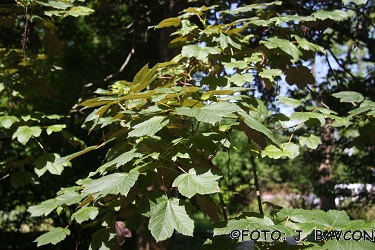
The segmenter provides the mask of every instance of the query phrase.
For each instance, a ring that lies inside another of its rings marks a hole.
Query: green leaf
[[[212,54],[220,54],[222,50],[216,47],[202,47],[195,45],[188,45],[183,47],[181,52],[182,56],[189,58],[194,57],[198,59],[199,60],[206,60],[209,55]]]
[[[320,225],[327,229],[332,230],[340,230],[346,228],[347,224],[351,221],[349,217],[346,213],[345,211],[331,210],[330,210],[326,213],[321,213],[312,220],[316,225]]]
[[[31,174],[29,172],[23,171],[19,171],[10,174],[10,183],[12,186],[12,187],[16,189],[20,187],[21,186],[23,186],[32,182]]]
[[[294,107],[297,107],[302,105],[302,101],[300,100],[298,100],[282,96],[279,96],[278,99],[280,102],[286,105]]]
[[[56,228],[54,228],[48,232],[43,234],[37,238],[34,242],[37,242],[37,247],[51,243],[51,244],[55,245],[59,242],[63,241],[66,237],[68,235],[70,235],[70,230],[66,228],[58,227]]]
[[[214,175],[209,171],[205,173],[197,175],[197,169],[193,168],[189,170],[189,173],[180,175],[173,181],[172,187],[177,187],[179,192],[186,197],[189,198],[193,197],[196,193],[204,195],[217,192],[218,183],[217,180],[221,177],[217,175]]]
[[[299,147],[296,145],[292,143],[283,143],[285,144],[281,144],[281,149],[273,145],[269,145],[261,152],[261,156],[264,157],[268,156],[269,158],[278,159],[282,157],[287,157],[292,159],[299,155]]]
[[[350,102],[348,103],[355,102],[362,102],[364,99],[363,95],[357,92],[349,91],[341,91],[343,92],[338,92],[331,95],[337,98],[340,98],[340,102]]]
[[[85,186],[85,188],[82,192],[86,194],[93,194],[98,192],[100,196],[104,196],[108,194],[115,194],[127,195],[131,187],[134,186],[135,182],[138,178],[139,172],[135,170],[132,170],[128,173],[116,173],[108,175],[92,181],[92,182]]]
[[[55,160],[54,164],[56,165],[65,164],[72,159],[77,157],[90,151],[97,149],[99,147],[96,145],[92,146],[91,146],[84,149],[75,153],[59,158],[55,159]]]
[[[367,0],[351,0],[351,3],[352,2],[358,5],[362,5],[367,3],[369,1]],[[345,5],[349,3],[350,1],[350,0],[343,0],[343,2]]]
[[[324,249],[335,249],[344,250],[349,249],[362,250],[366,250],[373,249],[375,248],[375,244],[373,242],[360,240],[361,241],[355,241],[354,239],[348,240],[344,240],[344,239],[337,241],[335,237],[333,235],[333,240],[329,240],[323,245]],[[354,237],[358,237],[358,233],[357,235]],[[349,234],[350,236],[351,238],[351,234]],[[343,239],[343,234],[342,237]]]
[[[261,41],[267,48],[272,49],[279,48],[286,53],[292,57],[294,61],[298,61],[300,56],[302,55],[301,51],[291,42],[287,40],[278,38],[276,37],[273,37],[269,38],[265,41]]]
[[[276,139],[271,131],[256,119],[249,115],[245,113],[241,112],[240,115],[241,116],[244,118],[244,121],[247,125],[248,126],[253,129],[264,134],[269,139],[278,146],[279,142]]]
[[[157,132],[167,125],[169,121],[166,117],[160,116],[155,116],[147,120],[132,127],[133,130],[129,131],[128,137],[140,137],[145,135],[152,136]]]
[[[301,122],[305,122],[309,120],[310,119],[314,118],[319,120],[322,126],[323,125],[325,124],[325,119],[326,115],[314,112],[295,112],[291,115],[290,119],[293,120],[297,120]]]
[[[229,62],[222,62],[223,66],[228,70],[233,70],[235,68],[240,69],[244,69],[248,67],[248,63],[242,60],[237,61],[235,58],[231,58],[231,61]],[[230,78],[234,76],[239,75],[241,74],[236,74],[234,75],[227,78]],[[248,74],[246,75],[250,75],[252,74]]]
[[[219,42],[220,46],[222,49],[226,49],[229,45],[229,44],[238,49],[241,49],[241,45],[233,41],[231,37],[223,33],[220,33],[219,37],[215,37],[211,40],[214,41]]]
[[[301,145],[301,146],[305,145],[310,148],[312,149],[316,149],[318,146],[318,145],[322,143],[319,137],[313,134],[309,135],[311,136],[300,136],[299,141]]]
[[[33,137],[37,137],[41,134],[42,130],[39,126],[35,126],[31,127],[27,126],[20,126],[14,134],[13,133],[12,139],[17,138],[17,139],[21,144],[26,145],[26,144],[32,136]]]
[[[38,205],[30,206],[27,211],[30,213],[31,213],[31,217],[33,217],[40,216],[44,214],[46,216],[52,212],[57,206],[56,201],[56,199],[51,199],[44,201]]]
[[[150,217],[149,225],[148,227],[156,241],[162,241],[166,239],[171,237],[175,229],[180,233],[184,235],[193,236],[194,226],[194,221],[187,215],[185,207],[186,206],[180,205],[180,199],[174,198],[169,199],[165,195],[156,199],[156,203],[150,200],[150,211],[144,215]]]
[[[308,41],[307,39],[299,37],[300,36],[294,35],[290,35],[294,38],[295,38],[298,43],[298,47],[303,49],[304,50],[317,52],[318,51],[323,52],[321,53],[326,54],[325,51],[324,47],[317,45]]]
[[[79,210],[72,214],[71,219],[71,220],[75,220],[74,219],[80,224],[85,221],[90,220],[88,219],[94,220],[99,213],[99,211],[98,207],[82,207],[84,208],[80,208]]]
[[[19,119],[17,117],[13,116],[1,116],[0,119],[0,127],[5,127],[3,128],[9,129],[14,123],[19,121]]]
[[[56,175],[60,175],[64,169],[64,166],[68,166],[67,165],[66,161],[60,164],[56,164],[55,161],[61,157],[58,154],[54,153],[49,153],[51,154],[43,155],[41,156],[36,159],[33,164],[35,167],[34,171],[38,176],[39,177],[43,175],[47,170],[52,174]]]
[[[97,169],[97,172],[99,172],[102,174],[104,173],[107,168],[112,166],[115,165],[116,165],[116,169],[117,168],[125,164],[130,161],[134,158],[139,158],[143,155],[141,154],[136,152],[137,149],[131,149],[133,150],[124,153],[120,155],[114,159],[106,163]]]
[[[245,74],[235,74],[229,77],[228,78],[229,82],[233,82],[236,86],[241,86],[246,83],[248,82],[252,82],[254,80],[254,76],[253,75],[248,73],[243,73]]]
[[[349,17],[348,13],[342,10],[337,10],[337,9],[332,11],[322,10],[322,9],[313,13],[312,16],[322,20],[329,19],[331,19],[337,21],[341,21]]]
[[[210,123],[214,125],[217,122],[222,121],[223,117],[232,115],[234,112],[238,112],[242,110],[235,104],[233,103],[221,102],[217,102],[219,103],[215,103],[208,105],[204,106],[200,108],[192,108],[186,107],[176,108],[176,111],[178,115],[183,115],[196,118],[198,121]]]
[[[181,21],[181,19],[179,18],[167,18],[169,19],[165,19],[159,23],[156,27],[157,28],[172,27],[170,26],[178,27],[180,25]]]
[[[283,74],[281,70],[277,69],[271,69],[263,68],[261,72],[259,72],[259,76],[263,78],[269,79],[272,82],[276,80],[274,78],[279,76],[283,76]]]
[[[246,229],[249,231],[257,230],[263,227],[269,226],[273,226],[274,224],[272,220],[268,217],[266,216],[262,217],[261,215],[253,213],[255,214],[251,217],[247,217],[246,215],[245,219],[233,219],[228,221],[226,226],[221,228],[215,228],[214,231],[214,236],[217,235],[229,234],[234,230],[242,230]]]
[[[67,190],[61,195],[56,197],[56,204],[59,205],[65,204],[69,206],[70,205],[75,204],[81,201],[84,196],[84,195],[81,194],[77,192],[71,190]]]
[[[58,9],[66,9],[74,5],[72,5],[72,4],[67,1],[59,0],[47,0],[43,1],[39,0],[35,0],[33,1],[42,5]]]

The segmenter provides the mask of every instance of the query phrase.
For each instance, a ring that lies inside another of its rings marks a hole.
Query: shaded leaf
[[[218,214],[222,214],[221,210],[219,208],[215,203],[210,196],[206,195],[201,195],[197,194],[195,197],[198,204],[204,215],[204,216],[208,215],[214,222],[219,222],[220,220]]]
[[[56,175],[60,175],[64,169],[64,166],[68,166],[66,162],[62,162],[61,164],[56,164],[55,161],[61,157],[58,154],[54,153],[49,153],[51,154],[43,155],[41,156],[36,159],[33,164],[35,167],[34,171],[39,177],[43,175],[47,170],[52,174]]]
[[[240,115],[244,118],[244,122],[251,128],[257,131],[262,133],[269,139],[274,143],[278,145],[279,143],[274,136],[271,131],[256,119],[245,113],[241,112]]]
[[[289,85],[293,85],[294,84],[298,86],[301,89],[307,86],[307,84],[315,84],[315,79],[311,72],[307,67],[300,65],[296,67],[291,67],[287,70],[285,71],[286,77],[285,79]]]

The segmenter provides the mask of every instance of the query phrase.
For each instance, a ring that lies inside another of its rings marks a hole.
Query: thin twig
[[[255,162],[254,157],[250,155],[251,162],[254,178],[255,185],[257,198],[259,210],[259,213],[263,215],[262,203],[261,199],[259,183],[256,171],[256,166]]]
[[[220,201],[220,205],[222,209],[223,216],[225,221],[228,221],[227,210],[227,208],[226,208],[222,194],[220,190],[220,188],[218,185],[217,190],[219,197]]]

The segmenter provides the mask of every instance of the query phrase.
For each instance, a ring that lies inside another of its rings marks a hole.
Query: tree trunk
[[[327,211],[335,208],[334,184],[332,181],[332,175],[331,154],[333,146],[334,136],[334,128],[330,127],[332,123],[332,119],[327,119],[323,130],[322,143],[322,155],[323,153],[322,161],[318,169],[319,175],[318,188],[319,186],[320,207],[323,211]]]

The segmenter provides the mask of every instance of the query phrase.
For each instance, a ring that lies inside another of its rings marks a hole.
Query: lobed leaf
[[[15,123],[19,121],[19,119],[17,117],[13,116],[1,116],[0,119],[0,127],[4,127],[4,128],[8,129]]]
[[[179,192],[186,197],[189,198],[193,197],[195,194],[199,194],[203,195],[217,192],[218,182],[216,181],[222,177],[217,175],[213,175],[210,170],[208,172],[198,175],[195,168],[191,168],[188,173],[180,175],[176,178],[172,184],[172,187],[177,187]]]
[[[332,96],[333,96],[340,99],[340,102],[350,102],[348,103],[355,102],[362,102],[364,99],[363,95],[357,92],[351,91],[343,91],[336,93],[332,94]]]
[[[163,195],[163,196],[156,199],[156,202],[150,201],[150,211],[144,215],[150,217],[149,224],[148,228],[150,229],[152,235],[157,242],[162,241],[172,236],[175,229],[180,233],[184,235],[193,236],[194,226],[194,222],[188,215],[186,211],[185,206],[180,204],[180,200],[176,198],[169,198]]]
[[[54,228],[48,232],[38,237],[34,242],[37,242],[37,247],[51,243],[51,244],[55,245],[65,239],[67,235],[70,235],[70,231],[68,228],[56,227],[58,228]]]
[[[13,135],[12,138],[12,139],[17,138],[17,139],[21,144],[26,145],[26,144],[32,136],[33,137],[39,137],[42,131],[41,127],[37,126],[30,127],[28,126],[20,126]]]
[[[44,214],[46,216],[52,212],[57,206],[56,199],[50,199],[40,203],[39,205],[30,206],[27,211],[30,213],[31,213],[31,217],[33,217],[40,216]]]
[[[74,219],[79,223],[81,224],[83,222],[89,220],[89,219],[94,220],[99,213],[99,211],[98,207],[82,207],[84,208],[80,208],[79,210],[72,214],[71,219],[71,220],[75,220]]]
[[[156,132],[157,132],[167,125],[169,123],[169,119],[163,116],[155,116],[147,120],[132,127],[132,130],[129,132],[128,137],[139,137],[147,135],[148,136],[154,136]]]
[[[92,181],[91,183],[87,184],[82,192],[86,194],[92,194],[97,193],[101,196],[105,196],[108,194],[115,194],[127,195],[131,187],[134,186],[135,182],[138,178],[139,172],[135,170],[132,170],[128,173],[116,173],[108,175]]]

